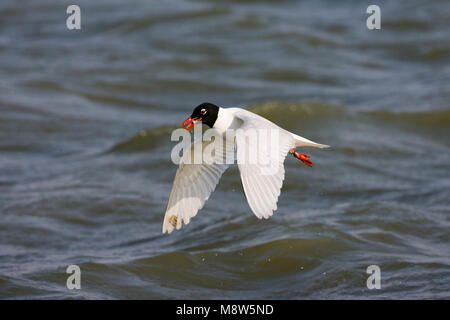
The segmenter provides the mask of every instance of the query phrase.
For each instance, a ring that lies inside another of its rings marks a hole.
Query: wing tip
[[[165,222],[164,222],[162,230],[162,233],[165,234],[167,233],[168,234],[172,233],[173,229],[174,228],[170,225],[169,225]]]
[[[190,221],[190,218],[185,219],[181,218],[177,215],[171,215],[163,221],[162,233],[165,234],[165,233],[170,234],[172,233],[174,229],[179,230],[182,228],[183,224],[187,225]]]

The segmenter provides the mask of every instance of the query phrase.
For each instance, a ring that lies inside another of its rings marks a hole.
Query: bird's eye
[[[200,112],[200,114],[205,115],[206,113],[206,109],[201,109]]]

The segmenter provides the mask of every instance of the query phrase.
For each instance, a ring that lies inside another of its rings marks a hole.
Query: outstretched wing
[[[183,223],[188,224],[191,218],[195,216],[202,207],[213,191],[218,183],[221,176],[228,166],[226,163],[226,152],[234,152],[234,145],[228,145],[223,149],[217,149],[212,153],[214,157],[213,161],[205,161],[203,152],[214,140],[211,141],[197,141],[191,144],[188,152],[184,153],[176,173],[169,199],[164,219],[162,233],[171,233],[174,228],[180,229]],[[202,160],[200,164],[193,162],[194,158]]]
[[[255,215],[259,218],[269,218],[277,208],[277,202],[285,175],[284,164],[284,160],[289,150],[294,144],[294,138],[290,133],[274,124],[266,119],[246,112],[239,112],[234,115],[242,121],[240,128],[236,133],[237,160],[243,187],[249,206]],[[252,141],[252,133],[256,131],[258,142]]]

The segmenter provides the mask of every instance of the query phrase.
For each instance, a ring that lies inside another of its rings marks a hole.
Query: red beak
[[[187,127],[185,129],[189,131],[196,123],[197,122],[202,120],[202,118],[200,116],[199,118],[195,117],[193,118],[189,117],[183,122],[182,126],[185,127],[187,124]]]

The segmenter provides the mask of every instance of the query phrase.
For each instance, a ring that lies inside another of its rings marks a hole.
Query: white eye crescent
[[[201,109],[200,112],[200,114],[205,115],[206,113],[206,109]]]

